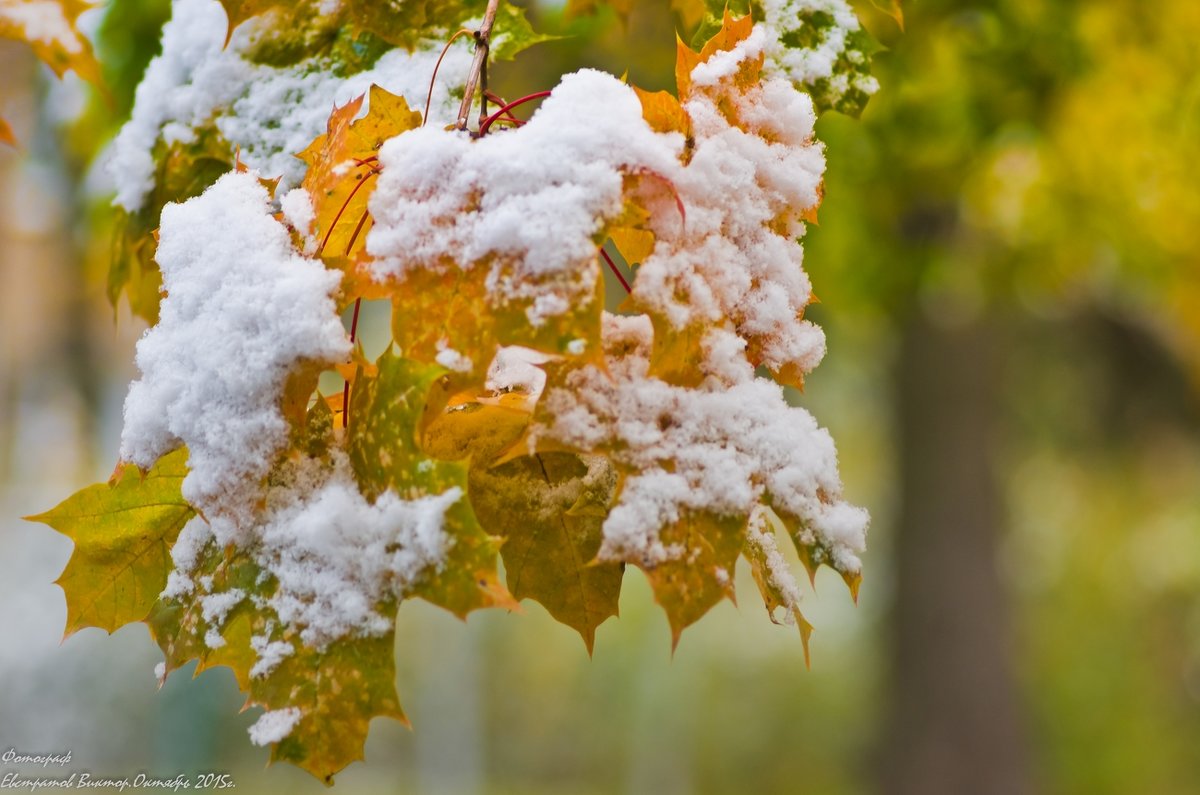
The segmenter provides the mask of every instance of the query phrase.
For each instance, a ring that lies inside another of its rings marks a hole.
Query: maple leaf
[[[525,456],[491,469],[484,466],[471,467],[469,483],[470,500],[486,529],[506,540],[501,550],[509,588],[517,599],[531,598],[543,605],[556,620],[579,631],[590,654],[593,650],[596,627],[617,613],[624,563],[595,560],[603,539],[602,524],[616,489],[617,473],[603,456],[580,457],[569,453],[541,453]]]
[[[422,362],[434,362],[444,350],[455,351],[468,362],[471,375],[479,381],[499,346],[522,346],[554,355],[567,355],[581,360],[594,361],[599,357],[600,321],[604,305],[604,282],[598,275],[599,264],[594,260],[590,267],[597,271],[593,294],[572,305],[566,312],[549,318],[538,327],[530,324],[526,315],[527,303],[518,301],[499,303],[493,300],[487,288],[489,265],[484,261],[465,270],[459,267],[415,269],[402,280],[388,285],[393,301],[392,326],[393,339],[406,356]]]
[[[662,543],[672,553],[670,559],[653,562],[635,559],[630,561],[642,568],[650,583],[657,602],[665,611],[671,629],[673,650],[677,645],[683,630],[697,621],[725,597],[734,600],[733,578],[736,562],[745,545],[746,523],[745,517],[730,517],[704,512],[687,514],[671,525],[661,529],[659,535]]]
[[[862,579],[860,570],[856,567],[850,568],[840,564],[827,545],[822,543],[803,520],[776,506],[772,505],[774,511],[791,537],[801,562],[808,574],[811,582],[815,583],[816,572],[821,565],[827,565],[838,573],[843,579],[851,593],[852,598],[857,602]]]
[[[304,645],[280,662],[268,675],[251,680],[250,701],[271,710],[299,710],[298,720],[283,739],[272,743],[271,761],[287,760],[330,784],[334,775],[352,762],[361,760],[370,722],[374,717],[387,717],[408,724],[395,689],[395,649],[394,630],[375,637],[352,638],[336,641],[320,651]]]
[[[904,18],[902,4],[902,0],[872,0],[873,5],[894,19],[902,32],[904,29]]]
[[[160,595],[145,620],[155,642],[163,652],[165,660],[163,677],[195,660],[198,664],[194,675],[219,666],[231,668],[240,689],[245,692],[249,690],[251,672],[257,657],[251,645],[251,636],[265,627],[265,617],[256,615],[251,602],[247,600],[234,607],[219,632],[223,643],[215,648],[205,641],[209,630],[213,628],[205,618],[200,599],[193,595]],[[230,549],[221,549],[214,543],[208,543],[190,576],[194,580],[206,578],[211,593],[226,593],[239,588],[247,594],[263,590],[260,581],[261,568],[243,555],[237,555]]]
[[[236,27],[246,20],[274,11],[281,12],[285,19],[275,28],[281,32],[318,26],[335,29],[345,28],[355,36],[368,36],[411,51],[428,40],[444,38],[468,21],[482,17],[486,3],[481,0],[409,0],[403,4],[378,2],[374,0],[345,0],[331,12],[322,12],[321,4],[312,0],[296,3],[279,0],[221,0],[229,20],[227,43]],[[534,32],[526,17],[524,9],[505,3],[498,10],[493,30],[492,56],[506,61],[532,45],[555,38]],[[292,46],[276,47],[281,50],[296,49]],[[307,36],[313,40],[328,37]]]
[[[721,281],[770,282],[781,270],[729,261],[752,250],[757,233],[787,240],[766,259],[799,265],[801,220],[812,220],[818,169],[799,156],[789,179],[735,185],[759,192],[745,233],[695,175],[716,176],[703,145],[722,129],[745,136],[747,173],[784,168],[772,155],[812,154],[811,112],[767,60],[782,38],[769,28],[747,44],[756,24],[742,7],[709,0],[671,0],[685,22],[706,32],[696,50],[677,42],[677,94],[636,90],[642,111],[616,78],[585,75],[529,122],[494,114],[475,135],[421,127],[421,115],[378,86],[331,112],[324,132],[300,154],[314,222],[290,238],[298,249],[317,241],[325,268],[342,271],[340,301],[386,297],[393,305],[393,344],[373,363],[359,349],[338,371],[349,382],[342,397],[317,392],[320,363],[298,360],[266,398],[288,422],[287,436],[250,480],[259,491],[243,513],[201,521],[179,495],[186,451],[164,456],[143,480],[126,467],[112,486],[94,486],[38,518],[77,541],[62,582],[68,601],[68,630],[145,620],[164,655],[166,673],[196,660],[196,672],[227,665],[251,704],[265,709],[250,738],[326,781],[362,754],[370,721],[379,715],[405,721],[395,689],[394,620],[404,599],[421,598],[464,618],[473,610],[535,599],[593,649],[597,627],[616,614],[625,565],[641,567],[669,621],[674,649],[683,631],[733,592],[736,559],[746,557],[770,616],[798,624],[807,654],[808,625],[768,524],[788,532],[810,574],[822,563],[836,568],[856,593],[865,516],[841,502],[834,449],[810,415],[785,403],[781,388],[752,373],[762,363],[781,381],[798,384],[809,359],[774,357],[751,321],[773,313],[799,326],[809,290],[803,273],[788,282],[785,309],[753,316],[738,293],[724,304]],[[416,0],[399,5],[368,0],[223,0],[230,32],[244,20],[269,14],[230,56],[246,64],[336,71],[340,79],[372,64],[390,47],[428,48],[483,12],[484,0]],[[124,215],[109,296],[128,291],[136,312],[155,318],[160,294],[153,233],[164,204],[197,195],[230,167],[243,168],[211,121],[154,148],[154,188],[140,211]],[[607,317],[598,252],[609,238],[643,277],[625,306],[638,317]],[[503,59],[541,39],[516,5],[500,5],[490,55]],[[589,168],[528,175],[520,141],[558,142],[583,141],[547,162],[586,163]],[[508,245],[526,211],[512,211],[528,187],[546,193],[529,208],[537,244]],[[830,84],[808,86],[834,104],[864,89],[837,87],[853,59],[843,51]],[[792,104],[792,133],[771,127],[768,82]],[[620,113],[594,119],[578,111],[607,90]],[[641,154],[602,153],[632,122]],[[291,195],[278,216],[300,227],[308,209]],[[516,366],[503,380],[504,358],[520,346],[536,378]],[[806,17],[805,36],[833,34],[828,14]],[[564,198],[586,198],[565,228],[558,238]],[[733,49],[743,54],[727,69],[695,69]],[[710,299],[704,313],[685,305],[689,285]],[[440,245],[419,246],[413,239],[418,222]],[[367,567],[362,556],[383,550],[388,565]],[[563,123],[582,118],[584,135],[563,135]],[[597,0],[572,0],[569,13],[595,9]],[[662,261],[669,254],[683,276],[674,282]],[[737,360],[710,369],[714,349]],[[616,0],[619,17],[633,11],[633,0]],[[446,175],[471,175],[451,191]],[[238,103],[213,112],[239,117]],[[98,515],[105,533],[82,525]]]
[[[697,65],[707,62],[715,53],[731,50],[750,35],[754,24],[750,16],[735,17],[726,9],[720,28],[706,41],[698,52],[691,49],[682,40],[677,38],[677,57],[675,73],[679,99],[685,102],[692,92],[692,83],[691,74]],[[750,85],[755,82],[761,70],[763,58],[743,60],[739,65],[739,73],[735,80],[738,85]]]
[[[16,138],[9,124],[2,118],[0,118],[0,142],[10,145],[16,145]]]
[[[322,253],[351,257],[363,249],[370,224],[367,203],[373,189],[374,176],[379,172],[375,157],[385,140],[421,125],[421,114],[411,110],[403,97],[391,94],[377,85],[372,85],[369,92],[368,111],[363,118],[355,120],[365,98],[361,95],[333,111],[329,119],[326,132],[314,140],[298,157],[308,165],[301,187],[307,191],[314,207],[314,231]]]
[[[225,10],[228,21],[226,36],[226,46],[228,43],[234,30],[241,24],[247,20],[265,13],[273,9],[287,7],[288,3],[278,0],[219,0]]]
[[[781,623],[776,617],[777,610],[781,608],[787,611],[785,622],[795,624],[799,630],[804,647],[806,663],[809,663],[809,640],[813,631],[800,609],[800,598],[795,581],[776,545],[776,538],[767,509],[761,508],[752,514],[747,528],[746,545],[743,554],[750,564],[752,575],[761,594],[770,619],[775,623]]]
[[[260,567],[241,553],[221,550],[210,542],[193,577],[207,581],[209,594],[244,594],[220,620],[207,620],[199,597],[166,597],[159,601],[146,621],[156,642],[164,652],[167,674],[196,659],[196,674],[222,665],[232,669],[240,689],[248,695],[247,703],[270,711],[295,710],[296,719],[285,737],[271,741],[271,761],[288,760],[330,784],[335,774],[361,758],[371,719],[386,716],[407,724],[395,687],[394,631],[368,637],[348,637],[316,649],[300,642],[294,628],[281,627],[276,613],[264,604],[274,589],[271,577],[264,577]],[[262,665],[256,645],[262,647],[269,643],[284,646],[271,665]],[[395,603],[381,611],[388,620],[395,619]]]
[[[418,429],[430,393],[447,371],[438,365],[425,365],[402,358],[388,349],[377,362],[377,375],[359,377],[352,397],[349,448],[351,464],[364,495],[371,500],[389,489],[409,500],[458,488],[465,497],[454,504],[445,515],[444,530],[453,540],[443,567],[420,582],[411,595],[423,598],[462,617],[473,610],[492,606],[515,607],[512,597],[500,583],[495,569],[499,541],[483,532],[467,500],[467,468],[465,463],[438,460],[425,452],[418,443]]]
[[[179,493],[186,471],[187,450],[181,449],[164,457],[143,476],[134,465],[125,465],[117,470],[111,483],[88,486],[49,511],[26,519],[46,524],[74,541],[76,547],[58,582],[66,596],[68,611],[66,629],[67,636],[85,627],[96,626],[111,632],[127,624],[145,619],[165,585],[171,567],[170,548],[183,526],[196,514]]]
[[[435,458],[453,461],[471,457],[476,461],[490,461],[497,453],[509,447],[523,435],[532,417],[531,397],[515,391],[494,395],[478,387],[457,390],[459,380],[447,375],[435,382],[423,413],[419,435],[420,447]]]
[[[762,53],[739,60],[734,71],[714,84],[695,87],[692,83],[692,73],[719,53],[732,51],[750,36],[755,26],[750,16],[736,18],[726,9],[718,29],[696,51],[677,38],[676,76],[678,99],[666,92],[637,91],[645,121],[658,132],[683,134],[686,142],[681,161],[687,166],[696,144],[687,107],[695,100],[713,104],[730,125],[753,135],[765,135],[769,141],[774,133],[760,130],[756,124],[742,119],[741,101],[758,91],[763,79],[764,57]],[[616,227],[610,232],[619,251],[631,261],[639,261],[654,252],[656,224],[661,226],[664,209],[673,200],[678,206],[682,233],[675,236],[686,240],[686,209],[668,181],[644,174],[626,183],[626,209]],[[674,384],[696,386],[703,380],[701,343],[713,325],[709,320],[682,324],[669,320],[643,300],[635,288],[627,308],[650,313],[654,327],[654,346],[650,359],[650,373]],[[804,372],[813,364],[809,358],[780,360],[767,354],[774,331],[746,319],[746,306],[737,304],[725,307],[726,320],[744,341],[752,365],[766,364],[776,381],[802,389]],[[791,237],[793,226],[803,220],[814,221],[821,194],[818,186],[816,203],[802,207],[787,206],[764,226],[780,237]],[[798,320],[802,319],[804,305],[812,300],[811,293],[788,297]],[[756,300],[747,297],[751,312]]]
[[[642,263],[653,252],[656,241],[653,225],[654,214],[649,208],[668,199],[678,209],[680,226],[686,224],[686,208],[671,182],[657,173],[643,171],[624,175],[623,188],[625,201],[622,214],[612,221],[607,230],[607,234],[623,258],[632,266]],[[687,140],[682,158],[685,164],[690,156],[691,139],[690,120],[675,97],[666,92],[647,93],[635,86],[634,90],[642,101],[644,114],[651,128],[659,132],[681,132]]]
[[[98,86],[102,85],[99,63],[95,59],[90,43],[77,29],[77,19],[81,13],[91,7],[89,3],[78,0],[0,0],[0,36],[26,42],[40,59],[50,67],[60,79],[67,71],[73,71],[84,79]]]

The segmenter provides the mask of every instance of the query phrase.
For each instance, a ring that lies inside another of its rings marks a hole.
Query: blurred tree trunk
[[[997,326],[986,318],[953,328],[932,324],[919,309],[905,319],[897,383],[901,501],[896,547],[896,592],[893,618],[891,704],[883,740],[880,791],[886,795],[1020,795],[1031,791],[1018,689],[1014,677],[1008,622],[1008,601],[997,571],[997,545],[1003,519],[1002,499],[992,466],[1002,386]]]

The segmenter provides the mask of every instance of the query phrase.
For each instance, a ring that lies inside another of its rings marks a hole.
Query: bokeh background
[[[822,572],[804,607],[816,629],[809,671],[796,632],[769,623],[745,571],[739,572],[741,605],[723,604],[685,635],[673,659],[666,622],[636,570],[626,578],[621,617],[600,627],[592,660],[575,634],[529,602],[522,614],[474,614],[466,624],[421,603],[402,607],[397,631],[398,687],[415,732],[380,719],[373,725],[366,759],[338,777],[341,793],[639,793],[990,794],[1168,795],[1200,792],[1200,46],[1200,5],[1193,0],[910,0],[904,30],[863,2],[862,17],[886,47],[874,60],[882,88],[860,121],[830,114],[817,126],[829,157],[825,203],[806,243],[806,265],[821,301],[810,313],[829,332],[831,354],[796,397],[837,438],[848,497],[872,510],[873,528],[861,601],[855,608],[837,576]],[[18,517],[43,510],[112,470],[135,341],[144,327],[103,298],[108,249],[105,180],[93,162],[124,116],[169,9],[165,0],[110,0],[90,20],[112,98],[101,102],[76,80],[55,81],[20,44],[0,43],[0,112],[14,125],[21,147],[0,150],[0,750],[72,751],[70,770],[112,775],[230,772],[243,792],[320,792],[322,785],[249,744],[244,730],[253,720],[227,671],[173,675],[160,691],[152,671],[160,656],[143,627],[84,631],[60,644],[66,605],[54,581],[70,554],[70,541]],[[577,37],[536,48],[493,77],[504,94],[538,91],[580,65],[605,67],[651,89],[669,86],[673,53],[669,5],[663,0],[634,7],[627,34],[611,12],[567,26],[552,6],[531,9],[542,25]],[[387,320],[370,311],[367,344],[381,346]]]

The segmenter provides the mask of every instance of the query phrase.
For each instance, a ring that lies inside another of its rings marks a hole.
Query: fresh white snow
[[[239,26],[226,48],[227,19],[219,0],[174,0],[171,19],[163,29],[162,52],[150,64],[137,90],[133,113],[113,144],[109,168],[117,187],[116,203],[130,212],[139,210],[154,183],[153,149],[157,141],[192,143],[198,130],[212,123],[231,147],[238,147],[240,160],[269,178],[281,177],[280,194],[299,183],[305,165],[294,156],[325,130],[332,108],[367,92],[372,83],[405,97],[413,108],[423,108],[441,43],[433,42],[410,53],[402,49],[386,52],[370,69],[342,78],[333,73],[331,64],[315,58],[284,69],[251,62],[243,57],[257,37],[255,20]],[[443,61],[432,97],[430,125],[441,126],[451,120],[456,106],[449,89],[463,82],[471,60],[470,48],[453,46]]]
[[[131,385],[126,401],[120,456],[145,468],[181,444],[189,447],[188,473],[182,495],[207,518],[221,543],[229,543],[252,518],[263,480],[287,444],[288,428],[280,409],[280,397],[289,375],[308,363],[329,364],[347,359],[351,347],[333,300],[341,275],[294,251],[286,228],[271,216],[269,197],[254,173],[229,173],[195,199],[163,209],[157,254],[165,291],[158,323],[139,340],[136,360],[142,376]]]

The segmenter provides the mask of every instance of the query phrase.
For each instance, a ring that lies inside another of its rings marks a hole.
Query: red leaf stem
[[[500,117],[514,108],[528,102],[547,97],[550,95],[551,91],[541,91],[520,98],[504,105],[497,111],[486,118],[484,122],[480,126],[478,136],[481,137],[486,134],[491,125]]]

